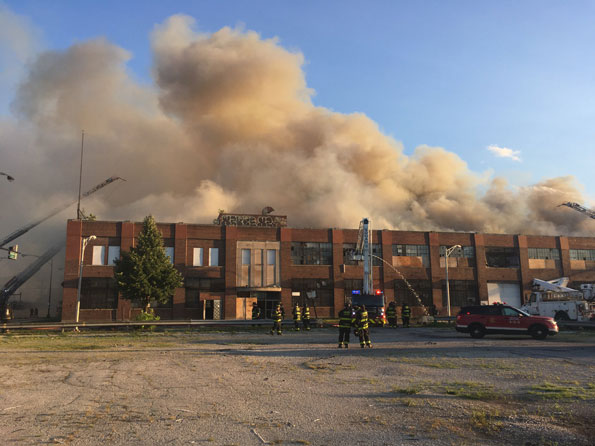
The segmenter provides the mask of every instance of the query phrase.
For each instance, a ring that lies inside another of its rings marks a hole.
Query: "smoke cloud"
[[[587,234],[589,219],[568,209],[556,208],[562,201],[584,201],[572,177],[553,178],[526,188],[510,188],[502,178],[489,178],[470,171],[466,163],[455,154],[438,147],[419,146],[411,156],[404,155],[402,144],[383,134],[375,123],[363,114],[341,114],[313,104],[303,71],[304,55],[284,49],[276,39],[263,39],[255,32],[227,27],[210,34],[197,32],[192,18],[177,14],[155,28],[151,38],[154,55],[153,85],[140,84],[125,68],[131,54],[104,39],[82,42],[62,51],[45,51],[34,60],[16,93],[12,106],[13,116],[0,120],[1,146],[4,168],[17,178],[10,192],[0,191],[4,203],[9,203],[12,215],[1,222],[5,234],[77,196],[81,129],[85,129],[84,190],[115,174],[128,181],[111,185],[89,198],[83,206],[101,219],[138,220],[151,213],[160,221],[210,223],[221,208],[228,212],[258,213],[264,206],[274,206],[276,213],[288,215],[291,226],[356,228],[362,216],[371,218],[375,228],[408,230],[475,231],[491,233]],[[54,227],[64,232],[63,218]]]

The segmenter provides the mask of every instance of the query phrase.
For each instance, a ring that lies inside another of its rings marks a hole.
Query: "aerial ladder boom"
[[[571,208],[588,216],[593,219],[595,219],[595,212],[592,211],[584,207],[577,203],[573,202],[566,202],[559,205],[560,206],[566,206]]]
[[[76,201],[56,209],[49,214],[45,217],[39,220],[29,224],[15,231],[3,239],[0,243],[0,247],[2,247],[19,237],[25,234],[30,230],[76,203]],[[121,180],[125,181],[122,177],[112,176],[83,194],[82,197],[85,198],[117,180]]]
[[[23,271],[10,279],[2,288],[0,291],[0,311],[1,309],[0,318],[4,317],[8,300],[15,292],[47,263],[51,259],[61,250],[64,245],[64,240],[59,241],[61,242],[52,247],[39,257]]]

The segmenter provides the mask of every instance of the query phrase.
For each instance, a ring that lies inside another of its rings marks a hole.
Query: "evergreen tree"
[[[143,228],[137,240],[137,246],[131,248],[129,252],[122,253],[121,259],[115,261],[115,275],[117,286],[123,297],[141,305],[145,312],[149,311],[151,299],[162,303],[166,303],[177,287],[181,287],[183,283],[182,275],[174,268],[164,249],[162,237],[152,216],[147,216],[143,222]]]

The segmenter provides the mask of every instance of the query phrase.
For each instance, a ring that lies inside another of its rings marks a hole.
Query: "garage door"
[[[517,308],[521,306],[521,298],[520,285],[517,283],[488,283],[488,304],[499,303],[505,303]]]

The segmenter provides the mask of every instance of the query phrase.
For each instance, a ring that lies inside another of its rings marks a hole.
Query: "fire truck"
[[[352,290],[351,302],[353,306],[360,306],[365,305],[368,312],[370,323],[374,326],[383,326],[387,324],[385,313],[385,302],[383,290],[373,290],[373,278],[372,273],[373,257],[371,247],[371,235],[370,222],[368,218],[364,218],[360,223],[357,242],[355,252],[352,253],[352,259],[363,262],[363,290]]]

